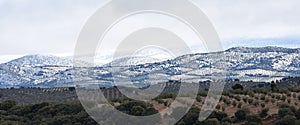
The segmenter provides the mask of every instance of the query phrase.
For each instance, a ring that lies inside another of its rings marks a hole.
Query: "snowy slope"
[[[128,58],[118,59],[109,64],[99,67],[72,67],[72,60],[52,56],[32,55],[23,57],[0,65],[0,87],[19,86],[33,86],[37,85],[46,87],[57,86],[73,85],[73,82],[110,84],[114,82],[118,85],[130,84],[133,83],[138,84],[142,83],[153,84],[171,79],[175,79],[190,82],[197,82],[203,79],[234,79],[260,81],[268,81],[289,76],[300,76],[300,49],[291,49],[276,47],[253,48],[241,47],[235,47],[222,52],[195,54],[184,55],[176,58],[160,62],[150,62],[146,63],[148,60],[141,58]]]
[[[30,56],[25,56],[11,61],[0,65],[0,72],[1,76],[0,79],[0,83],[1,85],[10,86],[14,85],[14,86],[23,84],[25,86],[30,85],[34,85],[51,80],[52,79],[57,79],[53,76],[57,73],[65,70],[71,68],[72,64],[72,60],[59,58],[59,57],[52,56],[32,55],[28,55]]]

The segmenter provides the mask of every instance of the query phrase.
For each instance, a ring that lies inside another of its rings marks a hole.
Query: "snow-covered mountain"
[[[52,56],[46,56],[36,55],[26,56],[0,65],[0,87],[38,86],[46,87],[59,86],[63,86],[74,85],[74,80],[76,83],[89,84],[99,83],[102,84],[109,84],[116,83],[117,85],[132,84],[152,84],[165,81],[169,79],[181,80],[187,82],[198,82],[204,79],[223,79],[238,79],[246,81],[250,80],[255,81],[269,81],[289,76],[300,76],[300,49],[292,49],[276,47],[253,48],[243,47],[235,47],[222,52],[208,53],[202,53],[185,55],[172,59],[160,62],[143,63],[133,62],[139,59],[133,58],[127,58],[115,60],[109,65],[105,65],[101,67],[72,67],[72,60],[59,58]],[[147,60],[145,57],[143,61]],[[129,63],[131,65],[125,65]]]
[[[29,55],[11,61],[0,65],[0,84],[2,87],[23,86],[31,86],[43,83],[51,82],[51,80],[55,80],[59,78],[56,77],[52,77],[54,76],[58,73],[60,72],[64,72],[72,67],[72,60],[68,59],[65,59],[53,56],[35,55]]]

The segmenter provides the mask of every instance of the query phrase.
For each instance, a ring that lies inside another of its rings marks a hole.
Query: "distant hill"
[[[290,76],[300,76],[300,49],[293,49],[277,47],[250,48],[248,47],[235,47],[222,52],[190,54],[181,56],[176,58],[160,62],[143,61],[146,62],[152,62],[150,63],[135,63],[135,59],[128,60],[128,58],[120,59],[114,61],[110,64],[114,64],[112,68],[109,64],[99,67],[72,67],[72,60],[52,56],[32,55],[26,56],[0,65],[0,87],[4,88],[7,87],[34,86],[50,87],[57,86],[73,86],[75,80],[77,84],[80,81],[83,85],[100,83],[103,84],[111,84],[114,80],[117,85],[142,84],[153,84],[165,81],[169,79],[181,80],[184,82],[195,82],[197,83],[202,80],[222,80],[239,79],[242,81],[272,81],[281,79]],[[128,61],[133,63],[128,64]]]

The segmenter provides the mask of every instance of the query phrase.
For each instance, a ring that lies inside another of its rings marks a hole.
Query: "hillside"
[[[146,84],[156,84],[160,82],[164,82],[170,79],[181,80],[184,82],[195,82],[197,83],[202,80],[223,80],[238,79],[245,81],[269,82],[281,79],[287,76],[300,76],[300,49],[292,49],[276,47],[253,48],[241,47],[235,47],[222,52],[208,53],[202,53],[185,55],[172,59],[160,62],[154,62],[142,64],[137,63],[129,63],[137,59],[133,58],[125,58],[116,60],[107,65],[94,67],[72,67],[72,61],[69,60],[51,56],[40,56],[36,55],[23,57],[0,65],[0,87],[3,88],[12,87],[31,86],[50,87],[73,86],[79,84],[86,86],[90,84],[111,84],[115,83],[117,85]],[[132,65],[126,65],[128,63]]]

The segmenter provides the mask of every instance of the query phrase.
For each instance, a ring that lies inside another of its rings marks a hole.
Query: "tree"
[[[1,103],[0,104],[0,110],[8,110],[15,106],[16,106],[16,102],[11,100],[6,100],[8,101],[5,101]]]
[[[216,118],[220,121],[222,121],[222,119],[226,118],[228,116],[227,113],[223,112],[216,111],[218,112],[214,111],[214,113],[213,111],[209,118]]]
[[[241,109],[239,109],[235,114],[235,116],[238,121],[242,121],[246,119],[246,115],[250,112],[249,109],[245,108]]]
[[[233,87],[232,85],[232,89],[235,90],[244,90],[244,87],[240,84],[235,84]]]
[[[151,106],[153,105],[150,105],[144,102],[140,101],[131,101],[124,103],[116,107],[119,111],[121,111],[130,115],[141,116],[145,116],[150,115],[157,113],[157,111]]]
[[[277,92],[278,90],[278,89],[277,85],[273,82],[270,86],[271,88],[272,93],[273,92]]]
[[[141,116],[145,111],[145,109],[143,107],[139,106],[133,106],[132,110],[132,114],[136,116]]]
[[[274,125],[296,125],[296,117],[294,116],[288,115],[283,118],[277,121]]]
[[[300,120],[300,109],[298,109],[295,113],[296,118]]]
[[[201,122],[197,122],[196,125],[221,125],[219,120],[215,118],[211,118],[213,119],[208,119]],[[187,125],[188,125],[188,124],[187,123]]]
[[[280,108],[278,112],[280,118],[281,117],[282,118],[288,115],[293,116],[295,115],[291,109],[289,108]]]
[[[192,106],[192,107],[188,112],[181,120],[179,123],[180,123],[180,122],[185,124],[186,125],[191,125],[197,122],[199,117],[199,112],[200,112],[199,108],[198,108],[194,106]],[[176,114],[178,113],[173,113]]]
[[[259,115],[261,115],[259,116],[263,118],[266,117],[268,115],[269,109],[267,108],[266,108],[262,109],[262,110]]]
[[[247,115],[246,118],[246,122],[247,120],[246,125],[261,125],[262,123],[262,121],[258,115]]]

